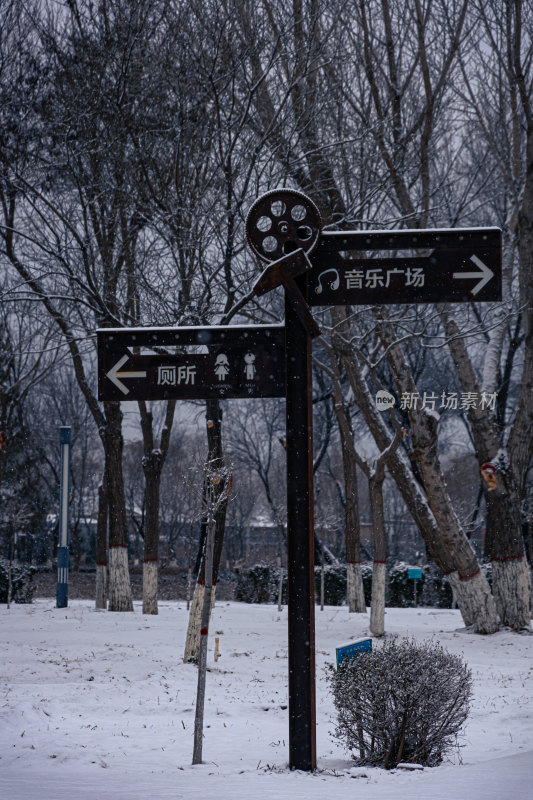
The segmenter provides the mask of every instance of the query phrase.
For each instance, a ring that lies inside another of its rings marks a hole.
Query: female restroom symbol
[[[215,373],[217,376],[219,381],[225,381],[227,376],[229,372],[229,364],[227,356],[224,354],[219,354],[216,359],[215,368]]]

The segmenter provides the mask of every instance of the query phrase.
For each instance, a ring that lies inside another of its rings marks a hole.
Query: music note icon
[[[340,276],[338,270],[333,268],[330,268],[320,273],[318,277],[318,284],[315,289],[315,293],[320,294],[323,292],[322,278],[329,273],[335,273],[335,276],[328,285],[330,290],[335,291],[339,288],[340,284]]]

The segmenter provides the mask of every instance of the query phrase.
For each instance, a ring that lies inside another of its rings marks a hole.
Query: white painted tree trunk
[[[128,565],[128,555],[126,547],[109,547],[109,611],[124,612],[128,612],[133,611],[133,606]]]
[[[96,569],[95,601],[95,608],[98,610],[105,610],[107,607],[107,598],[106,593],[107,585],[107,564],[97,564]]]
[[[497,390],[499,374],[501,359],[501,355],[508,326],[505,322],[506,314],[505,309],[496,309],[494,313],[494,318],[489,336],[489,343],[485,350],[481,391],[490,394]]]
[[[497,610],[502,624],[518,630],[530,627],[531,623],[530,584],[530,576],[527,562],[525,558],[502,561],[492,560],[492,587]]]
[[[462,581],[456,571],[447,576],[456,595],[458,606],[466,626],[473,627],[474,632],[482,634],[488,634],[496,632],[499,628],[500,622],[496,609],[496,605],[487,580],[483,573],[479,571],[473,577]]]
[[[196,583],[190,609],[184,656],[183,658],[184,662],[192,662],[197,663],[199,657],[200,637],[204,591],[204,585]],[[211,610],[214,606],[216,585],[213,584],[211,598]]]
[[[158,615],[158,561],[145,561],[143,564],[143,614],[147,614]]]
[[[379,562],[373,564],[372,583],[372,593],[370,617],[370,631],[374,636],[379,637],[384,635],[385,594],[386,584],[386,564]]]
[[[366,613],[366,606],[364,594],[361,566],[360,563],[347,563],[347,595],[348,609],[350,613]]]

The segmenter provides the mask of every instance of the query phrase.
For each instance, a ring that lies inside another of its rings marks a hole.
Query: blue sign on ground
[[[422,569],[419,567],[409,567],[408,570],[408,578],[411,579],[421,579],[422,577]]]
[[[345,661],[356,657],[365,652],[372,652],[372,639],[361,639],[352,643],[346,644],[336,648],[336,659],[337,669]]]

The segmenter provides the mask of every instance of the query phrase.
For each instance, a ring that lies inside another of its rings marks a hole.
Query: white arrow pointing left
[[[478,283],[471,290],[471,294],[476,295],[494,276],[494,272],[483,263],[477,256],[474,255],[469,258],[480,268],[481,272],[453,273],[453,279],[480,279]]]
[[[127,395],[130,391],[119,378],[145,378],[147,375],[146,371],[120,371],[121,367],[129,360],[130,354],[128,353],[121,358],[105,375],[118,387],[120,391]]]

